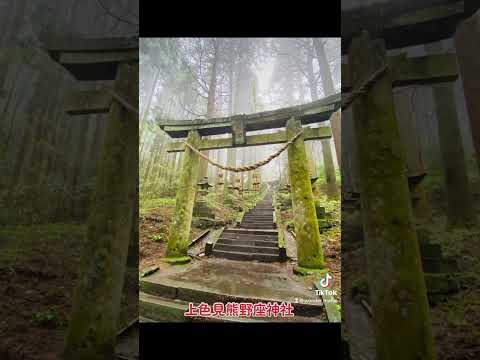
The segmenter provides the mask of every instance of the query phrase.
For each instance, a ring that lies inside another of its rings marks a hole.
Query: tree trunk
[[[145,123],[148,116],[151,105],[151,103],[158,79],[160,71],[159,69],[155,68],[154,79],[153,77],[152,85],[147,96],[147,101],[140,118],[140,136],[139,134],[140,142],[140,158],[141,156],[143,151],[144,143],[143,139],[144,137],[145,127],[146,129]]]
[[[330,68],[324,49],[323,44],[319,38],[313,38],[313,43],[316,54],[323,86],[324,96],[328,96],[334,94],[335,92],[333,81]],[[335,170],[329,142],[322,141],[322,151],[327,189],[327,194],[330,198],[338,196],[338,191],[336,188],[336,183]],[[332,132],[334,137],[335,148],[337,152],[337,159],[341,159],[340,147],[341,139],[340,127],[338,123],[332,124],[332,118],[334,122],[335,118],[332,114],[331,123]]]
[[[317,38],[313,38],[313,42],[315,51],[317,56],[317,60],[319,65],[320,76],[322,80],[324,96],[328,96],[334,94],[335,90],[332,77],[330,68],[321,39]]]
[[[219,51],[218,47],[219,47],[218,39],[213,40],[214,42],[214,58],[211,67],[210,84],[209,82],[207,105],[207,119],[213,117],[215,113],[215,104],[217,81],[217,68]],[[205,159],[201,159],[200,165],[200,169],[199,178],[200,180],[207,176],[208,174],[209,163]],[[200,152],[208,157],[210,152],[207,150]]]

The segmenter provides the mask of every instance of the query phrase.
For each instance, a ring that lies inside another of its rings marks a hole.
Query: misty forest
[[[89,330],[101,344],[102,351],[112,352],[117,334],[137,318],[138,297],[137,242],[133,240],[126,272],[118,271],[117,288],[105,290],[108,295],[80,288],[75,302],[73,292],[83,276],[98,275],[91,283],[98,285],[114,269],[90,252],[92,245],[105,252],[107,238],[101,236],[103,219],[95,205],[108,209],[97,184],[108,184],[108,174],[104,166],[112,152],[108,134],[114,134],[106,109],[93,111],[68,108],[68,99],[80,99],[79,91],[94,91],[113,84],[112,70],[117,66],[117,60],[109,58],[107,66],[98,71],[94,68],[106,60],[96,50],[112,51],[104,38],[136,39],[138,28],[138,3],[126,0],[118,1],[42,1],[0,1],[0,167],[0,335],[0,359],[58,359],[63,352],[65,359],[96,359],[77,350],[79,345],[92,352],[92,344],[84,341],[85,327],[96,321],[98,328]],[[134,57],[138,68],[138,39],[137,45],[115,46],[116,54],[128,47],[130,59]],[[133,75],[130,102],[134,105],[138,100],[135,76]],[[132,136],[136,138],[138,124],[133,116]],[[89,258],[94,259],[97,267],[93,273]],[[136,182],[136,160],[132,159],[134,178]],[[115,167],[115,177],[122,176],[121,168]],[[93,311],[92,304],[102,304],[96,308],[103,317]],[[130,147],[135,155],[137,146],[135,141]],[[93,348],[100,358],[106,355]],[[129,231],[136,229],[136,225],[130,225]],[[97,38],[92,41],[82,41],[86,38]],[[116,235],[108,230],[118,243]],[[113,314],[108,313],[108,307],[112,308]],[[133,230],[132,239],[138,237]],[[95,299],[87,299],[90,293]]]
[[[340,177],[339,165],[340,139],[340,40],[335,38],[141,38],[140,43],[140,128],[139,159],[140,269],[141,273],[140,314],[147,321],[188,320],[179,304],[219,299],[238,302],[242,299],[249,301],[303,302],[295,315],[295,321],[339,321],[341,288],[340,267]],[[316,298],[314,290],[320,276],[333,277],[327,308],[319,303],[308,303]],[[171,291],[175,285],[189,290],[172,299]],[[270,317],[266,321],[283,321],[287,319]],[[236,318],[234,311],[228,315],[233,322]]]

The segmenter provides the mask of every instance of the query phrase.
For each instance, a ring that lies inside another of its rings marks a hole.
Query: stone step
[[[185,317],[184,314],[188,309],[188,303],[173,299],[167,299],[142,292],[140,292],[139,301],[139,316],[158,322],[186,322],[191,321],[190,319]]]
[[[293,304],[295,316],[289,318],[275,317],[263,318],[241,317],[229,317],[225,316],[219,317],[185,317],[184,314],[188,309],[188,301],[166,298],[141,291],[139,295],[139,306],[140,322],[244,322],[299,322],[325,322],[322,308],[316,309],[309,309],[312,316],[299,315],[305,312],[304,308],[297,310],[296,304]],[[254,303],[259,302],[254,299],[247,299],[250,301],[242,301]],[[238,299],[231,302],[243,302]],[[226,299],[220,302],[227,303]],[[269,301],[261,300],[265,303]],[[196,301],[194,305],[199,305]],[[214,302],[209,303],[211,306]]]
[[[264,226],[269,228],[275,225],[274,224],[272,221],[268,222],[258,222],[249,221],[245,222],[241,222],[240,226],[247,228],[251,226],[260,227]]]
[[[278,244],[277,240],[273,241],[270,241],[258,240],[254,238],[244,239],[233,239],[221,237],[222,238],[218,239],[216,244],[220,243],[225,244],[238,245],[259,246],[277,247],[278,249]]]
[[[272,213],[266,214],[252,214],[248,213],[244,215],[244,218],[259,219],[264,220],[266,219],[271,220],[273,219],[273,215]]]
[[[214,247],[213,251],[213,255],[219,257],[234,260],[251,261],[255,260],[263,262],[271,262],[280,261],[279,255],[265,254],[260,253],[238,252],[218,250],[217,251]]]
[[[246,222],[249,223],[257,223],[268,224],[272,223],[273,225],[273,218],[267,219],[261,219],[255,218],[245,219],[246,218],[242,219],[242,223]]]
[[[273,218],[273,214],[263,215],[250,214],[246,214],[244,217],[244,219],[250,219],[267,220],[272,220]]]
[[[242,222],[251,222],[268,223],[273,223],[273,218],[257,218],[253,217],[245,218],[245,216],[242,220]]]
[[[151,281],[147,278],[140,280],[140,292],[153,297],[159,297],[166,301],[174,300],[174,304],[178,306],[183,302],[192,302],[196,304],[201,302],[205,302],[211,305],[216,302],[238,302],[236,303],[246,302],[253,303],[262,302],[266,303],[270,301],[280,303],[284,301],[292,301],[292,299],[276,298],[267,298],[259,296],[223,294],[217,291],[204,288],[199,288],[188,286],[182,282],[166,280],[159,280]],[[324,313],[324,308],[321,302],[310,301],[299,303],[293,302],[295,316],[318,316]],[[139,315],[152,319],[157,320],[145,313]]]
[[[232,252],[258,253],[261,254],[279,255],[279,251],[278,247],[255,246],[234,244],[236,245],[231,244],[219,243],[217,242],[214,247],[214,251],[217,250]]]
[[[270,229],[265,230],[245,229],[243,230],[250,230],[250,232],[248,233],[244,233],[222,232],[221,237],[229,238],[234,239],[245,239],[250,238],[269,241],[276,241],[278,237],[278,233],[274,233],[270,234],[260,233],[260,231],[270,231],[268,230]],[[276,230],[269,230],[271,231],[275,231]]]
[[[278,236],[277,235],[277,234],[272,235],[252,234],[243,234],[227,233],[222,233],[220,237],[235,240],[254,240],[273,241],[277,241]]]
[[[275,227],[273,224],[269,225],[263,224],[241,224],[242,228],[251,229],[275,229]]]
[[[224,230],[223,234],[248,234],[265,235],[278,236],[278,232],[277,230],[269,229],[264,230],[260,229],[247,229],[239,227],[240,228],[229,228],[225,230]]]
[[[148,319],[148,322],[202,322],[206,321],[227,322],[261,322],[265,320],[255,319],[257,318],[225,317],[206,318],[204,317],[185,317],[184,315],[188,308],[188,302],[179,300],[160,298],[162,297],[155,296],[140,292],[139,309],[140,316],[145,319]]]

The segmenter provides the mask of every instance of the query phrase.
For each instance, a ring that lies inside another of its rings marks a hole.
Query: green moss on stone
[[[354,122],[354,134],[357,145],[357,151],[365,242],[365,254],[373,317],[378,320],[374,322],[374,330],[377,346],[376,357],[380,359],[419,359],[432,360],[436,358],[434,349],[427,295],[414,223],[412,213],[410,195],[405,170],[404,152],[396,120],[392,90],[391,76],[387,71],[366,94],[353,104]],[[371,39],[365,31],[361,36],[352,41],[349,52],[349,62],[353,86],[357,86],[375,71],[385,64],[386,51],[382,42]],[[396,329],[392,333],[392,325]]]
[[[293,206],[293,210],[296,235],[298,264],[301,267],[312,269],[321,269],[325,267],[323,252],[318,225],[308,166],[304,143],[302,134],[288,149],[288,157],[289,173],[291,188],[291,195]],[[287,136],[289,139],[296,135],[302,129],[300,121],[291,118],[287,123]]]
[[[168,241],[166,254],[168,258],[173,258],[186,256],[189,243],[189,238],[190,232],[197,185],[197,181],[200,162],[200,156],[188,148],[185,152],[183,159],[182,169],[178,183],[175,212],[170,232],[170,237]],[[193,146],[198,148],[200,141],[200,137],[197,131],[190,131],[187,140]]]
[[[159,268],[158,266],[154,266],[154,267],[149,268],[142,272],[140,276],[142,278],[150,275],[154,273],[159,270]]]
[[[160,260],[162,261],[171,264],[175,265],[180,264],[185,264],[191,261],[191,257],[187,256],[183,256],[181,257],[165,257]]]
[[[293,270],[294,273],[301,276],[305,276],[314,275],[317,277],[323,277],[328,271],[329,270],[325,268],[323,269],[317,269],[307,268],[299,266],[295,266]]]

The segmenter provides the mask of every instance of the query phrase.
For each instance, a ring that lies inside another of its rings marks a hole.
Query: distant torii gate
[[[342,95],[336,94],[308,104],[247,115],[238,115],[221,118],[188,120],[158,120],[159,126],[173,138],[183,138],[197,150],[204,150],[286,143],[293,141],[288,147],[288,160],[297,244],[298,266],[311,269],[321,269],[325,267],[309,172],[304,144],[305,140],[327,139],[332,136],[330,127],[302,128],[302,125],[314,124],[329,120],[332,114],[340,108]],[[167,260],[174,262],[179,258],[186,258],[194,203],[200,158],[198,153],[185,145],[184,141],[168,143],[167,152],[185,151],[177,192],[175,213],[167,249]],[[284,128],[286,129],[269,134],[247,135],[248,131]],[[204,135],[232,134],[230,138],[214,139],[201,139]]]
[[[133,251],[139,245],[135,232],[138,228],[137,199],[136,192],[138,167],[138,38],[90,38],[84,39],[70,38],[68,39],[47,39],[47,49],[51,57],[69,71],[77,80],[88,81],[114,81],[113,85],[100,89],[77,92],[67,95],[65,99],[65,111],[72,115],[108,113],[107,128],[100,156],[98,161],[95,194],[88,223],[87,237],[82,260],[82,267],[73,301],[73,308],[66,338],[64,358],[70,360],[111,358],[114,352],[117,333],[122,289],[129,250],[138,258],[138,252]]]

